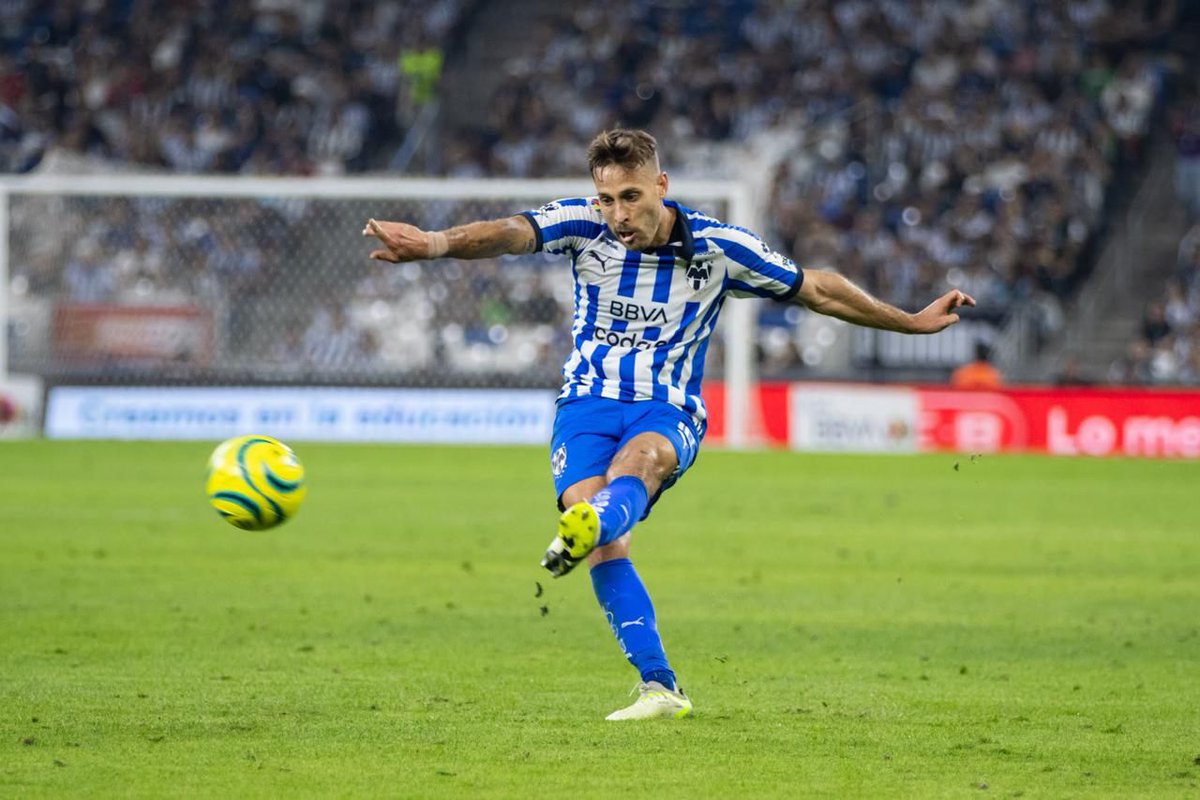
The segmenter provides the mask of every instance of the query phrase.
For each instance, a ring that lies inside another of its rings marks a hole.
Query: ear
[[[667,173],[664,171],[659,173],[656,182],[660,199],[665,198],[668,192],[669,181]]]

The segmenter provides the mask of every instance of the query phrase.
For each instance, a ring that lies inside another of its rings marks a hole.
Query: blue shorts
[[[589,396],[564,398],[558,402],[550,450],[552,474],[559,506],[562,510],[562,496],[566,489],[583,479],[604,475],[618,451],[633,437],[643,432],[656,432],[668,438],[675,450],[679,464],[650,500],[646,514],[663,491],[671,487],[695,461],[703,432],[697,430],[691,416],[674,405],[656,400],[630,402]]]

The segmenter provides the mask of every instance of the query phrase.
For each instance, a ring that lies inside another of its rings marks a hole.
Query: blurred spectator
[[[360,360],[360,347],[362,343],[361,331],[352,325],[344,308],[341,304],[334,303],[318,312],[314,317],[303,337],[304,351],[306,363],[318,369],[343,368],[356,363]]]
[[[1163,319],[1168,330],[1180,332],[1189,330],[1197,320],[1198,309],[1193,307],[1188,301],[1184,288],[1180,282],[1176,281],[1168,285],[1163,306]]]
[[[1113,384],[1126,385],[1138,385],[1150,383],[1152,378],[1150,363],[1151,349],[1145,340],[1140,339],[1129,344],[1124,355],[1110,364],[1106,376],[1106,381]]]
[[[978,342],[975,346],[975,354],[973,360],[956,368],[950,375],[950,385],[955,388],[964,389],[997,389],[1003,384],[1003,378],[1001,372],[991,362],[991,349],[986,343]]]
[[[273,365],[296,371],[302,369],[306,363],[307,357],[304,326],[293,322],[285,325],[280,335],[273,338],[267,360]]]
[[[76,246],[73,258],[67,264],[63,273],[63,282],[67,298],[73,303],[106,303],[115,297],[118,286],[117,276],[112,264],[104,259],[100,244],[91,238],[83,238]]]
[[[1088,375],[1080,361],[1075,355],[1069,355],[1054,379],[1055,385],[1065,387],[1081,387],[1094,385],[1095,381]]]
[[[1170,123],[1177,151],[1176,172],[1176,188],[1179,198],[1185,205],[1192,219],[1200,219],[1200,89],[1200,78],[1195,80],[1185,88],[1185,97],[1171,112]]]
[[[399,108],[406,117],[407,124],[411,124],[420,110],[437,100],[437,86],[441,77],[444,55],[442,49],[435,44],[420,41],[420,36],[407,36],[407,41],[399,56],[399,67],[404,93]]]
[[[1196,222],[1181,239],[1175,275],[1165,288],[1162,295],[1147,303],[1138,342],[1132,344],[1126,356],[1113,364],[1108,377],[1112,382],[1200,385],[1200,222]]]
[[[1140,58],[1130,56],[1123,61],[1116,75],[1101,91],[1100,100],[1108,121],[1118,139],[1121,154],[1130,165],[1140,163],[1142,142],[1148,130],[1149,114],[1157,92],[1157,82],[1154,70]]]
[[[1158,301],[1152,301],[1147,306],[1143,316],[1141,332],[1143,337],[1149,344],[1154,345],[1171,333],[1171,327],[1166,320],[1164,305]]]

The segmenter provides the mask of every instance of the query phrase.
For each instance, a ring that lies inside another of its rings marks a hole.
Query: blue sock
[[[596,493],[589,501],[597,511],[600,523],[600,537],[597,545],[605,545],[629,531],[642,517],[646,510],[649,500],[647,488],[641,479],[632,475],[624,475],[616,478],[603,489]]]
[[[653,605],[642,581],[629,558],[618,558],[599,563],[591,569],[591,577],[596,596],[627,658],[639,671],[643,681],[656,680],[673,691],[676,687],[675,676],[669,665],[657,628]]]

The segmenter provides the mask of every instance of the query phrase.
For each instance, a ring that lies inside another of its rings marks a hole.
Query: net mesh
[[[337,198],[34,194],[9,194],[9,369],[59,380],[132,383],[293,383],[428,386],[557,386],[569,342],[573,282],[566,258],[537,254],[465,262],[446,260],[392,265],[368,259],[373,242],[360,235],[367,218],[400,219],[430,229],[513,214],[554,197],[485,198],[454,195],[455,183],[446,182],[446,198]],[[722,199],[681,197],[682,201],[719,216],[728,211]],[[709,374],[721,374],[720,347],[709,359]]]

